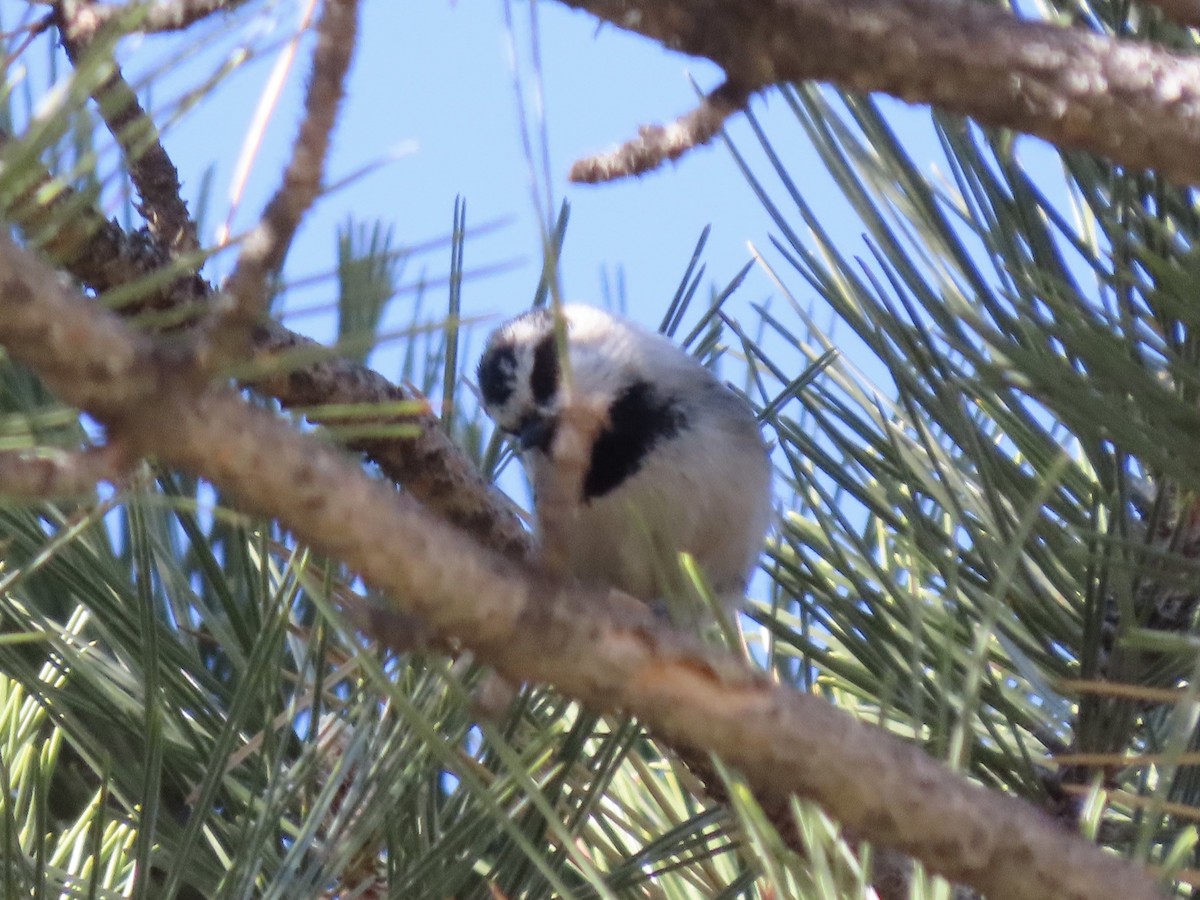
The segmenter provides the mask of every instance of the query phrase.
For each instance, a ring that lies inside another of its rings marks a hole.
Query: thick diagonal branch
[[[1148,874],[1055,826],[1027,805],[968,783],[915,748],[836,710],[821,699],[781,686],[687,637],[667,630],[650,613],[616,605],[603,593],[565,589],[474,543],[463,533],[424,512],[412,499],[381,486],[343,455],[243,401],[233,388],[206,385],[156,343],[130,333],[118,318],[63,286],[52,270],[0,235],[0,337],[11,356],[35,369],[61,398],[84,409],[135,450],[211,481],[249,512],[274,518],[315,549],[342,561],[392,598],[397,610],[416,615],[441,635],[456,638],[510,679],[544,681],[596,709],[628,710],[668,743],[717,754],[742,771],[755,789],[771,796],[799,795],[815,800],[866,840],[904,850],[946,877],[978,887],[991,898],[1121,898],[1143,900],[1160,896]]]
[[[1200,57],[1172,52],[1154,44],[1094,34],[1082,29],[1021,20],[997,6],[953,0],[559,0],[618,26],[651,37],[666,47],[709,59],[723,68],[729,81],[751,91],[779,82],[825,81],[855,92],[883,92],[912,103],[927,103],[946,111],[972,116],[982,123],[1031,133],[1064,147],[1093,151],[1125,166],[1156,169],[1182,183],[1200,184]]]

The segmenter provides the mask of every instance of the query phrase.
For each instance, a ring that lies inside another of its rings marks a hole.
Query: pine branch
[[[561,0],[619,27],[645,35],[672,49],[707,58],[722,67],[729,82],[749,94],[780,82],[825,81],[856,92],[881,91],[911,103],[934,104],[945,111],[972,116],[983,124],[1006,127],[1036,135],[1065,148],[1082,148],[1129,167],[1152,168],[1183,183],[1200,184],[1200,60],[1149,43],[1089,33],[1081,28],[1022,20],[995,6],[950,0],[657,0]]]
[[[459,638],[483,660],[514,681],[546,681],[597,710],[628,710],[668,743],[716,753],[768,796],[798,795],[815,800],[868,841],[904,850],[947,878],[979,888],[993,898],[1094,897],[1151,898],[1161,896],[1150,877],[1135,867],[1057,828],[1027,805],[961,779],[914,747],[835,709],[819,698],[797,692],[660,624],[648,611],[634,611],[600,592],[566,589],[476,545],[457,530],[428,515],[410,498],[382,488],[339,452],[297,432],[276,416],[245,403],[232,388],[210,385],[161,341],[130,332],[118,317],[63,286],[54,271],[6,238],[0,238],[0,334],[11,357],[32,367],[58,395],[92,415],[130,448],[209,481],[251,513],[271,516],[319,552],[339,558],[390,597],[398,611],[415,614],[440,634]]]
[[[501,553],[520,559],[531,553],[531,539],[511,501],[489,484],[446,432],[438,418],[428,410],[380,419],[382,425],[398,422],[413,426],[414,435],[397,438],[353,438],[346,445],[366,455],[390,478],[432,510]],[[40,240],[44,251],[86,286],[100,294],[140,283],[175,265],[150,234],[142,231],[127,234],[115,221],[107,220],[91,203],[43,169],[28,175],[28,185],[8,213],[28,240]],[[396,385],[368,367],[333,354],[317,342],[269,320],[251,331],[252,349],[245,386],[277,400],[286,408],[306,408],[313,424],[322,424],[319,406],[390,404],[418,399],[411,391]],[[200,277],[177,280],[139,296],[137,308],[180,312],[206,310],[217,290]],[[0,135],[0,148],[12,139]]]

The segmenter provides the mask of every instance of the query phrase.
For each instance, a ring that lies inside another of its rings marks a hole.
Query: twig
[[[582,9],[621,28],[643,34],[672,49],[707,58],[723,68],[727,78],[753,92],[781,82],[825,81],[854,92],[883,92],[911,103],[929,103],[949,112],[972,116],[982,123],[1025,131],[1062,146],[1090,151],[1132,168],[1153,168],[1182,183],[1200,184],[1200,59],[1147,43],[1034,21],[1023,21],[996,5],[943,0],[559,0],[572,8]]]
[[[306,98],[304,116],[281,184],[263,212],[260,222],[245,239],[235,270],[223,288],[233,305],[214,309],[214,327],[209,335],[221,361],[240,360],[250,348],[250,329],[264,319],[270,302],[269,280],[279,271],[301,219],[319,195],[330,138],[344,92],[344,82],[357,40],[358,0],[326,0],[316,28],[317,39]]]
[[[654,734],[673,745],[716,753],[768,796],[798,795],[816,801],[863,839],[902,850],[948,878],[977,887],[993,900],[1059,898],[1146,900],[1162,897],[1150,875],[1057,827],[1026,804],[970,783],[908,744],[811,696],[772,682],[770,678],[658,622],[649,612],[614,607],[604,592],[565,588],[478,546],[407,498],[371,479],[357,464],[245,401],[231,387],[211,384],[126,329],[117,317],[64,286],[47,266],[0,234],[0,337],[12,357],[34,369],[61,398],[87,411],[135,450],[210,481],[247,511],[275,519],[318,552],[342,560],[404,612],[414,614],[440,634],[454,637],[509,679],[547,682],[596,710],[622,709],[640,718]]]
[[[19,44],[7,51],[7,66],[12,67],[32,44],[35,39],[55,25],[55,16],[53,12],[44,15],[34,22],[29,24],[23,28],[25,34]],[[11,34],[21,33],[18,31]]]
[[[613,151],[584,158],[574,163],[569,174],[569,180],[579,183],[598,183],[646,173],[668,161],[677,159],[690,149],[707,143],[720,131],[728,117],[744,109],[749,98],[749,92],[738,86],[726,81],[704,98],[698,107],[668,126],[642,126],[637,137]]]
[[[241,145],[230,181],[229,202],[224,221],[217,229],[214,243],[223,246],[228,242],[258,155],[262,149],[263,140],[294,65],[301,39],[310,29],[318,0],[304,0],[298,25],[291,37],[284,43],[264,83],[253,115],[242,136]]]
[[[125,80],[118,64],[113,59],[111,72],[92,96],[108,129],[121,147],[128,165],[130,177],[140,198],[138,210],[145,220],[151,235],[173,254],[188,255],[196,253],[199,247],[195,225],[182,198],[178,172],[159,139],[155,125],[138,101],[135,93]],[[102,24],[95,6],[85,0],[57,0],[54,13],[68,59],[77,66],[91,46]],[[118,27],[110,22],[106,27]]]

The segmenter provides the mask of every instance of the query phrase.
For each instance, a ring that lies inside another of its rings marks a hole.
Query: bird
[[[680,554],[689,554],[727,615],[738,608],[772,520],[772,468],[769,449],[749,403],[674,342],[625,318],[587,304],[533,309],[501,325],[489,336],[475,372],[484,410],[499,429],[513,439],[533,488],[539,543],[556,547],[564,574],[585,585],[620,590],[679,623],[709,618],[703,603],[698,604]],[[565,486],[566,495],[552,501],[553,488]]]

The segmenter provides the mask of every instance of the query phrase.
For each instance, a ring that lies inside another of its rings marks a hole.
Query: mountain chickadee
[[[617,588],[655,606],[684,594],[687,582],[680,568],[678,553],[689,552],[726,608],[731,610],[741,603],[748,575],[758,556],[771,516],[771,464],[752,409],[700,364],[666,338],[597,308],[572,304],[561,308],[567,355],[565,373],[552,309],[533,310],[501,326],[490,337],[476,371],[486,412],[501,430],[515,437],[534,490],[541,545],[557,544],[564,571],[586,584]],[[549,515],[547,489],[575,455],[577,463],[566,514]],[[593,410],[591,429],[584,428],[572,454],[564,431],[574,409],[583,405]]]

